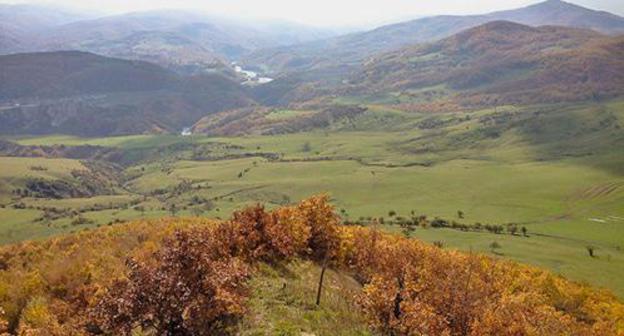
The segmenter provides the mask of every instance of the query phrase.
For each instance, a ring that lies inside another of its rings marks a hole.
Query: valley
[[[624,263],[622,240],[624,211],[623,145],[624,102],[617,100],[604,104],[526,106],[485,109],[466,114],[449,113],[436,115],[407,113],[375,106],[350,119],[334,122],[329,128],[288,134],[256,135],[237,137],[147,135],[95,138],[48,136],[9,138],[11,142],[23,147],[52,146],[87,146],[102,153],[107,149],[118,153],[83,159],[100,159],[119,166],[108,183],[116,187],[89,197],[55,199],[14,195],[11,190],[24,187],[31,179],[73,181],[72,172],[83,169],[80,159],[52,158],[2,158],[3,166],[16,167],[3,175],[3,243],[116,224],[135,219],[168,216],[200,216],[227,218],[235,208],[260,202],[276,207],[321,192],[329,192],[344,220],[382,228],[453,248],[491,253],[490,246],[495,241],[503,247],[496,253],[504,257],[548,268],[571,278],[607,287],[622,295],[619,269]],[[407,232],[396,218],[410,219],[422,215],[472,225],[476,223],[505,226],[505,231],[499,234],[483,230],[422,227],[417,226]],[[528,237],[507,231],[510,225],[527,228]],[[582,119],[595,110],[602,114],[602,118]],[[594,246],[598,258],[587,256],[587,246]],[[532,121],[536,113],[540,115],[538,124]],[[297,118],[288,114],[281,118]]]

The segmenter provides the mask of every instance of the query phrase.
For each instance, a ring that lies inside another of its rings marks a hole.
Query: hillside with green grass
[[[378,227],[462,250],[479,251],[548,268],[569,277],[609,288],[622,295],[624,288],[621,281],[624,258],[622,247],[624,212],[623,143],[624,108],[621,99],[605,103],[596,103],[499,107],[471,112],[434,114],[405,112],[373,104],[357,115],[334,120],[322,127],[294,133],[225,137],[150,135],[98,138],[62,136],[8,138],[13,144],[26,148],[90,146],[109,149],[114,155],[83,159],[2,157],[2,163],[15,168],[3,172],[2,235],[4,243],[109,225],[142,218],[197,215],[224,218],[240,206],[261,202],[270,207],[291,203],[314,193],[329,192],[345,221]],[[38,177],[75,186],[78,180],[70,173],[75,170],[89,171],[115,186],[87,196],[51,198],[12,192],[18,188],[28,190],[28,181]],[[266,110],[258,115],[264,126],[322,112]],[[448,221],[448,227],[411,227],[405,223],[421,216]],[[118,167],[110,172],[89,163],[93,158]],[[504,227],[500,233],[483,229],[487,225]],[[595,251],[594,257],[589,257],[588,246]],[[522,226],[528,231],[527,235],[520,234]],[[502,247],[493,250],[494,241]]]

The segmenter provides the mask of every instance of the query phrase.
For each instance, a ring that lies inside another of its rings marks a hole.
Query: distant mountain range
[[[58,133],[93,136],[163,132],[178,132],[209,113],[247,106],[254,104],[238,81],[216,73],[191,76],[182,76],[151,63],[110,58],[79,51],[0,55],[0,134],[43,134]]]
[[[538,4],[518,9],[481,15],[461,16],[440,16],[428,17],[401,23],[384,26],[367,32],[355,33],[303,44],[256,51],[245,58],[244,63],[258,68],[269,69],[274,73],[317,70],[321,76],[328,71],[349,70],[348,66],[357,65],[362,61],[376,54],[393,50],[406,46],[433,41],[450,36],[463,30],[478,26],[488,22],[504,20],[532,26],[554,25],[590,29],[610,35],[624,34],[624,18],[606,12],[593,10],[558,0],[549,0]]]
[[[436,42],[415,45],[374,56],[362,65],[343,83],[330,87],[308,83],[289,87],[278,82],[256,88],[256,99],[265,102],[276,98],[276,103],[299,107],[290,118],[270,118],[276,109],[246,108],[212,114],[201,119],[193,128],[194,132],[222,136],[234,136],[242,134],[276,134],[328,127],[332,122],[341,123],[366,111],[349,108],[349,103],[364,106],[383,106],[405,111],[434,112],[468,111],[490,106],[513,105],[517,106],[590,101],[600,101],[624,95],[624,35],[610,36],[586,29],[552,26],[533,27],[506,21],[494,21],[458,33]],[[321,108],[325,105],[337,104],[344,108]],[[280,90],[287,93],[279,97]]]
[[[408,110],[462,109],[505,104],[527,104],[606,99],[624,94],[624,36],[609,36],[585,29],[552,26],[532,27],[506,21],[494,21],[459,33],[436,42],[416,45],[377,55],[364,62],[343,81],[329,87],[288,79],[254,87],[242,86],[237,78],[217,73],[197,75],[182,75],[151,63],[111,58],[75,51],[7,55],[0,58],[0,134],[38,134],[61,133],[92,136],[163,132],[177,132],[196,123],[199,119],[225,121],[228,125],[240,117],[255,116],[254,110],[264,105],[312,104],[314,109],[330,106],[335,96],[381,97],[385,104],[401,105]],[[317,125],[313,118],[302,124]],[[203,118],[218,112],[218,118]],[[227,113],[237,109],[246,113]]]
[[[338,97],[346,97],[356,104],[369,102],[400,106],[406,110],[454,110],[506,104],[527,104],[606,99],[624,94],[624,34],[624,19],[608,13],[594,11],[556,0],[516,10],[476,16],[441,16],[382,27],[372,31],[275,49],[261,49],[266,46],[284,44],[317,38],[331,33],[275,24],[242,25],[187,12],[149,12],[74,21],[79,13],[38,13],[36,7],[0,6],[0,17],[10,18],[1,23],[12,28],[2,32],[0,46],[12,45],[18,49],[75,49],[92,51],[55,51],[23,53],[0,56],[0,134],[44,134],[59,133],[94,136],[163,132],[176,133],[195,124],[197,130],[218,134],[223,129],[241,129],[237,119],[262,120],[274,105],[329,112],[303,120],[263,121],[257,132],[280,132],[290,129],[305,129],[344,114],[344,109],[334,109]],[[257,60],[256,67],[278,69],[277,79],[267,84],[246,86],[227,63],[253,51],[248,61]],[[21,8],[18,17],[6,16],[6,8]],[[22,24],[28,17],[36,21],[32,26]],[[16,39],[6,39],[7,32]]]
[[[0,18],[8,18],[2,24],[3,29],[0,33],[0,54],[43,51],[76,50],[92,52],[108,56],[151,61],[174,69],[188,72],[214,68],[223,70],[224,64],[237,59],[243,54],[259,49],[300,43],[332,36],[336,34],[333,30],[316,28],[287,22],[246,22],[215,17],[184,11],[152,11],[86,19],[82,16],[54,8],[33,6],[0,5]],[[46,29],[36,29],[38,25]]]
[[[33,35],[40,33],[48,29],[74,21],[90,18],[87,14],[81,13],[59,8],[53,7],[29,5],[14,5],[0,4],[0,54],[3,54],[27,48],[32,44]]]
[[[592,10],[558,0],[549,0],[538,4],[518,9],[481,15],[459,16],[434,16],[385,26],[369,31],[338,36],[336,31],[311,27],[287,22],[247,22],[186,11],[149,11],[94,18],[84,14],[56,8],[31,5],[0,5],[0,54],[43,51],[76,50],[91,52],[106,56],[150,61],[183,73],[192,73],[204,70],[228,71],[228,62],[239,61],[253,69],[276,76],[284,72],[307,71],[305,78],[320,78],[337,73],[346,73],[354,66],[374,55],[418,43],[431,42],[488,22],[503,20],[533,26],[552,25],[585,28],[612,35],[624,33],[624,18],[605,12]]]

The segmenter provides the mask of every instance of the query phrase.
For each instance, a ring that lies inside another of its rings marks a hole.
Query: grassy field
[[[291,110],[274,110],[269,113],[266,117],[267,119],[276,120],[280,120],[293,118],[304,115],[308,114],[310,112],[305,111]]]
[[[528,229],[528,236],[427,228],[414,230],[412,236],[431,242],[442,242],[445,247],[490,254],[544,267],[573,279],[607,287],[624,298],[624,145],[624,101],[568,106],[501,107],[465,113],[427,115],[398,111],[381,105],[370,105],[368,111],[355,119],[336,122],[327,129],[295,134],[230,138],[215,138],[200,136],[147,135],[94,139],[82,139],[68,136],[24,137],[12,140],[24,145],[85,144],[113,147],[132,152],[165,148],[157,159],[141,161],[123,168],[123,193],[88,198],[55,200],[26,198],[19,200],[28,206],[24,209],[12,208],[16,201],[6,192],[28,174],[44,174],[47,179],[71,179],[67,172],[82,165],[77,160],[1,158],[0,185],[4,186],[0,214],[0,244],[83,229],[141,217],[176,216],[204,216],[226,218],[233,210],[258,201],[273,206],[289,203],[317,193],[328,192],[345,219],[357,220],[361,217],[384,217],[387,221],[391,210],[399,216],[424,215],[458,221],[467,224],[517,224]],[[41,222],[33,221],[43,214],[42,207],[81,210],[76,214]],[[34,163],[50,165],[47,171],[28,171]],[[193,148],[202,148],[212,155],[196,157]],[[593,246],[597,254],[593,258],[588,255],[587,246]],[[382,229],[400,232],[399,227],[386,225]],[[502,247],[492,252],[490,245],[496,241]],[[74,226],[79,217],[87,219]],[[279,117],[295,117],[281,112]],[[460,210],[464,218],[457,218]]]
[[[266,266],[261,267],[260,274],[251,280],[250,287],[254,289],[249,303],[250,311],[239,324],[240,335],[301,335],[305,333],[323,335],[371,335],[370,331],[353,303],[353,298],[361,289],[357,281],[347,275],[329,270],[326,274],[327,285],[322,297],[322,306],[316,306],[315,302],[318,279],[321,269],[313,263],[300,261],[295,261],[282,267]]]
[[[14,142],[24,145],[57,145],[74,146],[85,145],[111,147],[126,149],[143,149],[160,147],[183,142],[192,142],[193,138],[182,138],[177,135],[140,135],[120,136],[100,138],[82,138],[65,135],[55,135],[51,136],[13,138]]]
[[[262,200],[277,205],[286,200],[297,200],[318,192],[330,192],[338,208],[346,210],[349,218],[356,219],[362,216],[387,217],[391,210],[408,217],[411,211],[433,217],[455,219],[458,209],[466,213],[461,222],[472,223],[476,222],[496,224],[517,223],[527,227],[530,233],[530,238],[514,236],[432,229],[415,231],[415,236],[431,242],[442,241],[446,246],[489,253],[489,244],[497,240],[503,247],[501,251],[505,257],[546,267],[573,278],[584,280],[615,289],[622,295],[624,271],[624,188],[619,187],[611,193],[585,197],[586,193],[612,183],[622,184],[622,179],[601,170],[570,163],[533,163],[504,165],[471,161],[453,161],[433,167],[371,168],[352,161],[294,162],[268,162],[257,159],[245,159],[212,163],[178,162],[170,175],[144,176],[134,181],[136,189],[144,191],[171,180],[189,180],[195,183],[207,183],[212,187],[195,193],[207,197],[224,196],[207,216],[220,216],[242,205]],[[586,246],[596,246],[598,258],[589,258]],[[238,179],[237,174],[246,169],[250,170]]]
[[[71,172],[74,170],[83,170],[87,169],[77,160],[63,159],[22,158],[12,157],[0,157],[0,165],[3,169],[0,169],[0,202],[5,203],[9,202],[12,198],[11,192],[16,188],[23,187],[25,181],[29,179],[60,179],[62,180],[71,178]]]

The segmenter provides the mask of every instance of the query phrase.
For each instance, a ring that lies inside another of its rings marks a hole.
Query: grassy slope
[[[622,189],[613,195],[599,196],[602,200],[586,200],[569,201],[577,192],[614,179],[612,175],[592,168],[574,165],[539,163],[512,165],[488,165],[467,161],[455,161],[433,168],[375,168],[376,174],[372,176],[370,169],[349,161],[336,161],[316,163],[261,163],[240,179],[236,178],[237,172],[253,166],[250,159],[227,162],[194,164],[180,163],[180,167],[174,170],[173,178],[207,180],[214,187],[206,192],[206,196],[232,194],[232,201],[222,201],[214,214],[219,215],[238,205],[261,199],[271,200],[278,203],[284,194],[294,200],[322,191],[330,191],[338,207],[346,209],[352,218],[363,216],[387,216],[389,209],[407,217],[412,209],[419,213],[446,218],[455,218],[458,209],[467,213],[464,222],[501,223],[516,222],[528,226],[531,238],[492,235],[487,233],[467,233],[449,230],[418,230],[414,235],[428,241],[442,241],[448,246],[487,252],[492,241],[501,242],[505,256],[519,261],[532,263],[549,268],[573,278],[591,281],[596,284],[616,289],[622,295],[622,279],[624,275],[623,230],[624,220],[609,219],[609,216],[624,218],[624,193]],[[589,245],[598,246],[598,258],[589,258],[584,248]],[[594,203],[602,204],[603,209],[593,207]],[[593,218],[607,221],[603,223],[590,220]]]
[[[63,159],[20,158],[8,157],[0,157],[0,165],[3,169],[0,169],[0,202],[7,202],[10,198],[11,191],[16,188],[22,188],[25,180],[31,178],[56,179],[67,179],[71,177],[71,170],[83,170],[87,169],[77,160]]]
[[[624,296],[624,196],[624,148],[621,128],[624,124],[624,101],[615,101],[608,104],[522,108],[504,107],[462,114],[419,115],[407,113],[376,105],[358,119],[333,125],[331,130],[278,136],[223,138],[160,136],[139,136],[98,139],[84,139],[64,137],[28,138],[18,140],[24,144],[79,144],[86,143],[137,149],[182,142],[197,144],[223,142],[244,147],[243,151],[281,153],[284,160],[312,159],[311,162],[271,162],[259,157],[214,161],[164,160],[128,169],[138,176],[126,185],[133,193],[143,193],[189,181],[204,188],[191,190],[164,202],[184,205],[193,196],[215,199],[213,208],[203,214],[223,218],[243,204],[261,201],[276,205],[297,200],[315,193],[329,191],[339,208],[344,208],[352,220],[361,216],[386,217],[390,209],[405,217],[413,210],[418,214],[454,219],[458,209],[466,214],[465,223],[519,223],[528,227],[530,237],[459,232],[451,230],[419,229],[413,235],[428,241],[442,241],[447,247],[489,252],[489,244],[496,240],[503,247],[499,252],[504,257],[545,267],[570,277],[613,289],[620,297]],[[141,213],[132,209],[117,209],[84,214],[99,224],[105,224],[113,218],[126,219],[141,217]],[[26,228],[37,224],[27,223],[32,213],[4,213],[12,230],[19,223]],[[163,202],[150,197],[143,204],[147,209],[145,217],[163,216]],[[67,228],[67,218],[53,223],[45,235],[79,228]],[[434,119],[443,126],[422,129],[417,126],[425,119]],[[598,258],[590,258],[585,249],[589,245],[596,246]],[[482,117],[505,117],[499,122],[481,122]],[[190,209],[179,211],[180,216],[192,214]],[[33,237],[44,235],[36,229],[32,229]],[[11,239],[24,239],[18,235]]]
[[[370,333],[358,309],[353,303],[353,297],[360,291],[360,286],[356,281],[346,274],[330,270],[326,272],[325,284],[320,306],[316,306],[315,302],[318,279],[321,270],[319,266],[306,261],[295,261],[286,265],[272,266],[266,265],[261,268],[259,273],[250,281],[250,286],[253,290],[248,306],[250,311],[239,325],[240,335],[301,335],[305,333],[317,335],[369,335]]]

